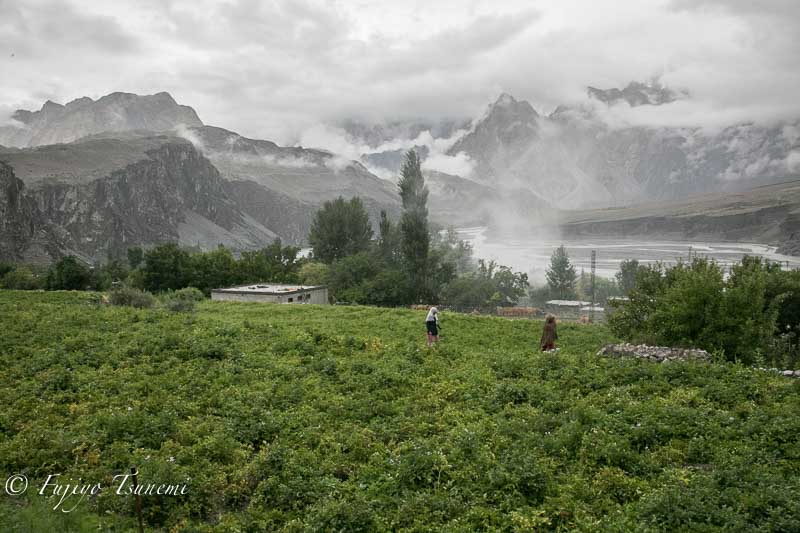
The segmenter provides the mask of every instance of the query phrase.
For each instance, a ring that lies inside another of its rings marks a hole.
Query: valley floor
[[[577,211],[562,211],[560,230],[563,237],[569,239],[600,237],[624,239],[672,240],[685,241],[715,241],[733,243],[760,243],[776,246],[778,253],[795,256],[800,255],[800,179],[787,179],[787,181],[765,185],[738,192],[704,194],[680,201],[643,203],[635,206]]]
[[[143,496],[143,512],[148,531],[792,531],[800,521],[800,382],[730,364],[677,363],[663,364],[595,357],[598,347],[614,340],[604,326],[561,324],[558,354],[536,352],[542,322],[443,313],[443,341],[432,350],[424,347],[424,312],[363,307],[299,306],[204,302],[194,314],[104,306],[96,293],[0,292],[0,475],[26,475],[31,486],[24,496],[0,495],[1,531],[129,531],[135,528],[132,497],[115,494],[113,477],[137,466],[141,480],[188,485],[186,496]],[[53,510],[59,501],[37,493],[49,474],[103,485],[99,494],[84,500],[68,499],[70,514]]]

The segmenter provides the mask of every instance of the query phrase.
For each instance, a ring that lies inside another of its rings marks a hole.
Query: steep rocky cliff
[[[0,204],[4,224],[2,258],[27,261],[40,254],[42,234],[48,255],[52,258],[64,253],[73,253],[91,260],[105,259],[107,253],[120,254],[129,246],[147,246],[162,242],[177,242],[206,249],[222,244],[235,249],[256,248],[268,244],[276,235],[242,211],[231,199],[216,168],[186,140],[165,135],[127,134],[120,138],[105,136],[89,138],[70,144],[0,152],[3,176]]]
[[[24,183],[16,177],[11,167],[0,160],[0,259],[15,261],[35,261],[47,260],[49,255],[42,244],[47,244],[49,240],[45,232],[37,224],[41,219],[34,203],[25,193]]]

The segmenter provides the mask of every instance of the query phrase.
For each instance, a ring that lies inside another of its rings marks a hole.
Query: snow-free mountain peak
[[[606,89],[599,89],[591,86],[587,87],[587,92],[590,98],[594,99],[609,105],[613,105],[622,101],[626,102],[632,107],[644,105],[661,105],[670,103],[686,95],[686,93],[679,93],[663,85],[657,80],[652,80],[647,83],[632,81],[623,89],[614,88]]]
[[[202,122],[191,107],[177,104],[173,97],[166,92],[142,96],[130,93],[114,92],[95,101],[88,97],[79,98],[64,105],[48,100],[39,111],[17,110],[11,117],[23,126],[0,126],[0,144],[16,147],[27,147],[70,142],[83,137],[108,131],[118,132],[131,130],[170,131],[179,125],[192,126],[203,126]]]

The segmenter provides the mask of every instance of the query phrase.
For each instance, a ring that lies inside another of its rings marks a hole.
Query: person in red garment
[[[554,315],[548,314],[545,319],[544,328],[540,342],[540,347],[542,351],[548,351],[555,350],[555,342],[558,338],[556,326],[556,319]]]

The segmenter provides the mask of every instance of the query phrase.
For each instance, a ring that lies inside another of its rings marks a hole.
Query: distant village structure
[[[258,302],[264,303],[313,304],[325,305],[329,303],[327,286],[319,286],[287,285],[277,284],[254,284],[216,289],[211,290],[211,300],[221,301]]]
[[[561,310],[570,310],[577,311],[584,307],[591,306],[592,302],[577,300],[550,300],[546,302],[546,307]]]
[[[548,300],[545,305],[545,310],[556,314],[560,317],[569,318],[580,318],[581,321],[602,320],[605,316],[605,308],[591,302],[578,300]]]

